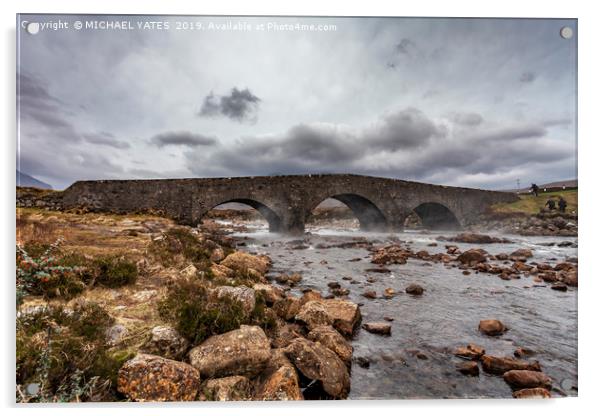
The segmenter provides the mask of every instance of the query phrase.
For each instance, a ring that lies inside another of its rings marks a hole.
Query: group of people
[[[555,200],[553,196],[546,201],[544,209],[551,211],[558,209],[562,213],[566,212],[567,205],[567,201],[561,196],[558,197],[558,201]],[[531,184],[531,192],[537,197],[539,193],[539,187],[535,184]]]

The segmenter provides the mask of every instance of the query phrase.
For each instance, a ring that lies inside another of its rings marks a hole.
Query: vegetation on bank
[[[518,214],[535,215],[539,214],[544,207],[548,199],[553,198],[557,204],[559,197],[563,197],[567,202],[566,214],[578,214],[578,190],[574,190],[558,191],[557,192],[541,193],[536,197],[532,194],[524,195],[519,195],[520,200],[515,202],[492,205],[492,212],[497,213]]]

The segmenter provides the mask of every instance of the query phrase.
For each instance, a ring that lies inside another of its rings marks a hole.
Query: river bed
[[[485,273],[465,275],[457,268],[450,268],[443,264],[411,259],[404,265],[389,265],[390,273],[374,273],[365,271],[376,266],[370,262],[370,251],[360,247],[342,248],[336,246],[364,239],[379,244],[402,239],[413,251],[426,250],[431,254],[445,252],[445,244],[456,244],[462,251],[472,248],[483,248],[491,254],[510,253],[519,248],[530,248],[535,256],[530,261],[547,262],[553,265],[577,255],[577,239],[564,237],[526,237],[513,235],[489,234],[510,239],[512,243],[475,245],[437,241],[437,237],[456,235],[443,232],[406,231],[401,233],[371,233],[332,228],[310,228],[302,238],[271,234],[262,223],[247,223],[248,231],[231,234],[241,243],[239,249],[271,256],[273,263],[271,274],[300,272],[304,278],[291,292],[298,295],[305,289],[316,289],[324,295],[329,293],[328,282],[336,282],[350,290],[348,298],[361,305],[363,322],[382,322],[385,317],[393,318],[391,336],[381,336],[359,329],[353,338],[354,360],[352,365],[350,399],[500,398],[512,396],[512,391],[500,376],[489,375],[482,371],[477,378],[460,374],[454,366],[462,360],[453,355],[454,348],[471,343],[483,346],[490,355],[511,356],[517,347],[529,348],[537,353],[531,358],[539,361],[544,372],[554,380],[552,394],[556,397],[577,395],[577,288],[570,288],[565,292],[551,290],[549,284],[535,283],[532,277],[506,281],[495,275]],[[500,319],[510,329],[501,337],[487,337],[477,330],[480,319]],[[426,288],[422,296],[407,295],[404,290],[412,282]],[[367,289],[376,291],[380,298],[371,300],[361,296]],[[386,288],[393,288],[398,294],[387,300],[381,296]],[[359,356],[370,362],[369,369],[358,365]],[[574,243],[567,247],[550,246],[562,241]]]

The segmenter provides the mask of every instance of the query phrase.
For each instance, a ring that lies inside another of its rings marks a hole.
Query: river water
[[[559,396],[577,396],[577,288],[570,288],[565,292],[551,290],[549,284],[535,283],[531,277],[505,281],[492,274],[477,274],[463,275],[461,270],[447,267],[441,263],[430,263],[410,258],[407,264],[387,266],[391,273],[372,273],[365,270],[376,266],[370,262],[370,251],[361,247],[342,248],[337,245],[365,239],[381,245],[396,238],[402,240],[414,251],[426,250],[431,254],[445,251],[445,243],[435,240],[440,236],[450,236],[454,234],[438,232],[369,233],[332,228],[314,228],[301,238],[269,233],[263,224],[248,224],[248,231],[232,234],[242,244],[239,248],[250,252],[269,255],[273,262],[272,274],[300,272],[304,278],[291,292],[297,294],[308,288],[318,290],[324,295],[329,293],[328,282],[336,282],[350,290],[349,299],[361,305],[363,322],[383,322],[384,317],[393,318],[391,336],[385,337],[359,329],[352,339],[355,360],[352,366],[350,399],[473,398],[496,398],[511,397],[512,391],[500,376],[489,375],[483,372],[477,377],[463,376],[454,367],[463,360],[452,355],[454,348],[472,343],[485,347],[487,354],[510,357],[517,347],[529,348],[537,353],[531,358],[539,361],[544,372],[554,380],[552,395]],[[576,238],[556,237],[527,237],[488,233],[513,240],[511,244],[487,244],[479,246],[491,254],[510,253],[519,248],[530,248],[533,252],[532,261],[554,264],[577,255]],[[487,337],[477,330],[480,319],[500,319],[509,329],[502,337]],[[417,283],[425,288],[424,295],[416,297],[405,293],[404,288],[411,283]],[[376,291],[380,297],[371,301],[361,294],[367,289]],[[397,293],[393,298],[385,299],[381,297],[386,288],[393,288]],[[560,247],[550,244],[568,240],[576,244],[571,247]],[[358,356],[370,361],[369,369],[357,364]],[[463,251],[476,246],[462,243],[452,243]]]

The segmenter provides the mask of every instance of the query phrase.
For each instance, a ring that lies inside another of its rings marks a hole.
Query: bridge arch
[[[206,210],[204,214],[221,205],[229,203],[240,203],[251,207],[258,211],[268,223],[270,232],[283,232],[283,225],[282,218],[277,214],[275,210],[271,208],[266,204],[255,199],[251,198],[232,198],[220,202],[216,204],[212,204],[212,207]]]
[[[461,224],[458,218],[450,208],[443,204],[438,202],[422,202],[411,211],[416,214],[420,219],[424,228],[444,230],[456,230],[461,228]]]
[[[330,198],[334,199],[344,204],[351,209],[354,215],[359,221],[361,230],[370,231],[382,231],[386,230],[388,226],[388,222],[386,217],[382,210],[373,202],[369,199],[356,193],[341,193],[337,194],[331,195],[323,198],[308,209],[306,213],[305,221],[307,221],[315,208],[324,201]]]

